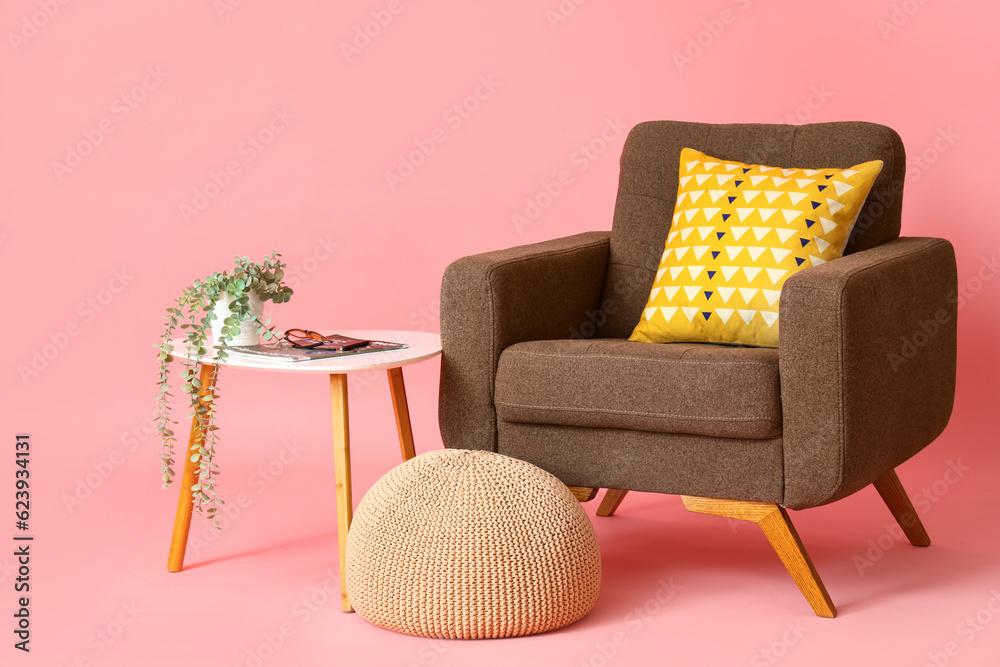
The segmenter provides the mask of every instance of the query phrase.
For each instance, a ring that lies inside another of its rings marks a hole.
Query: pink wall
[[[388,3],[233,3],[220,2],[51,4],[49,19],[35,2],[5,3],[3,19],[10,32],[2,64],[7,100],[3,112],[3,251],[15,276],[31,276],[30,287],[8,295],[20,330],[7,347],[10,390],[49,393],[85,373],[93,382],[106,362],[86,353],[123,329],[130,335],[115,348],[130,361],[114,384],[133,387],[149,376],[148,342],[155,338],[160,310],[187,279],[225,266],[234,252],[259,255],[275,246],[307,273],[291,303],[276,315],[279,323],[435,328],[437,290],[444,265],[463,254],[609,227],[624,129],[641,120],[663,118],[725,122],[872,120],[898,129],[910,154],[904,233],[946,236],[956,245],[963,279],[969,279],[998,245],[992,205],[996,52],[992,46],[992,3],[905,4],[912,17],[888,3],[844,2],[834,10],[800,2],[630,3],[591,2],[445,3]],[[962,312],[964,388],[979,383],[997,354],[986,342],[997,322],[997,284],[988,284]],[[80,324],[80,334],[26,386],[15,369],[72,320]],[[565,169],[573,180],[536,219],[518,227],[511,219]],[[103,311],[77,307],[112,282],[115,269],[134,277]],[[408,177],[389,188],[385,174],[421,144],[434,150]],[[604,153],[584,156],[578,148],[602,137],[611,138]],[[199,200],[195,191],[214,193],[213,174],[226,184],[213,200]],[[373,13],[389,23],[367,40],[358,31],[375,30]],[[258,133],[272,142],[255,149],[246,139]],[[89,152],[76,167],[66,148]],[[138,391],[127,396],[138,407],[147,398]],[[335,280],[351,289],[331,291]]]
[[[233,252],[258,255],[276,245],[295,266],[326,253],[321,238],[337,247],[317,266],[278,318],[279,323],[414,326],[422,309],[434,310],[441,269],[461,254],[610,226],[623,126],[654,117],[715,122],[864,119],[888,124],[899,130],[911,154],[904,233],[947,236],[956,245],[963,278],[969,278],[998,242],[991,201],[997,49],[991,47],[993,3],[904,4],[914,15],[895,13],[891,3],[845,2],[832,9],[797,2],[633,3],[588,2],[442,3],[388,3],[239,3],[224,12],[220,2],[51,4],[49,19],[35,2],[4,3],[9,46],[1,60],[8,103],[3,108],[3,251],[16,276],[32,276],[31,288],[10,295],[13,314],[32,323],[8,345],[11,389],[24,387],[13,369],[73,319],[82,331],[27,389],[43,392],[99,365],[84,352],[124,326],[131,332],[119,352],[140,361],[156,332],[159,309],[191,277],[225,265]],[[965,350],[977,349],[996,318],[994,283],[961,314]],[[574,180],[536,220],[518,229],[510,219],[565,168]],[[76,306],[110,282],[117,268],[135,278],[92,322]],[[432,155],[391,192],[384,174],[440,128]],[[195,215],[181,213],[229,162],[240,171]],[[289,115],[260,152],[243,142],[268,128],[277,108]],[[987,369],[986,350],[962,359],[966,387]],[[372,11],[390,23],[345,56],[343,49],[374,21]],[[576,151],[603,134],[612,141],[591,161]],[[96,144],[79,166],[61,169],[71,145],[85,151]],[[149,374],[139,361],[119,381],[131,385]],[[352,290],[330,292],[331,281],[348,275]],[[559,7],[575,9],[562,22],[554,19]],[[467,101],[474,110],[459,116],[453,107]]]
[[[445,265],[466,254],[610,227],[625,128],[648,118],[722,122],[813,122],[855,119],[884,123],[898,129],[910,153],[903,232],[946,237],[956,245],[961,283],[977,291],[961,308],[959,396],[948,445],[997,461],[987,444],[995,441],[1000,281],[989,267],[1000,243],[996,201],[998,5],[988,2],[732,0],[686,3],[543,0],[495,2],[384,0],[345,3],[218,0],[148,2],[9,0],[0,9],[7,44],[0,47],[0,190],[0,256],[6,269],[7,321],[2,333],[4,434],[26,430],[50,444],[39,454],[40,486],[52,508],[39,519],[52,529],[87,531],[100,517],[69,518],[57,498],[151,414],[155,365],[152,350],[163,309],[189,279],[227,266],[234,252],[258,257],[276,246],[294,268],[296,295],[274,315],[278,326],[416,328],[437,331],[438,288]],[[258,432],[278,438],[296,427],[323,444],[329,409],[322,382],[246,376],[224,384],[227,436],[253,451]],[[156,446],[144,435],[143,448],[126,462],[141,507],[156,508],[156,521],[167,520],[175,495],[158,492]],[[419,447],[438,447],[435,411],[437,361],[408,375]],[[566,169],[561,194],[527,226],[512,220]],[[392,184],[385,177],[419,146],[434,151]],[[362,414],[384,412],[384,387],[355,403]],[[361,491],[395,456],[390,447],[357,483]],[[279,425],[238,421],[271,403]],[[60,344],[32,375],[21,372],[53,341]],[[359,425],[390,439],[391,425]]]

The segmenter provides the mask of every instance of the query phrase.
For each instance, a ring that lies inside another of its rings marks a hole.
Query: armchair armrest
[[[494,393],[496,367],[501,352],[510,345],[523,341],[572,338],[574,331],[587,321],[587,311],[598,309],[609,254],[610,232],[589,232],[550,241],[466,257],[451,264],[445,271],[442,283],[441,312],[442,357],[439,408],[439,423],[444,444],[449,447],[497,451]]]
[[[825,504],[854,493],[915,454],[941,434],[950,417],[955,391],[957,335],[957,272],[953,248],[946,240],[926,238],[901,238],[795,274],[786,281],[781,294],[779,356],[783,427],[785,506],[795,510]]]

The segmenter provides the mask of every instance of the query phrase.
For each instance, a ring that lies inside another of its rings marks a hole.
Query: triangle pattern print
[[[659,268],[649,291],[649,300],[629,340],[641,342],[706,342],[778,347],[781,287],[795,273],[840,258],[874,181],[884,165],[878,160],[843,168],[815,169],[747,164],[715,158],[687,147],[681,151],[675,211],[663,220],[666,241]]]

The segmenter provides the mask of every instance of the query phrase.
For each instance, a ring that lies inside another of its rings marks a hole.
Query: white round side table
[[[386,369],[388,377],[403,462],[415,456],[402,368],[441,354],[440,334],[426,332],[383,330],[337,330],[336,333],[355,338],[407,343],[408,348],[297,362],[290,362],[232,352],[223,363],[225,367],[269,372],[326,374],[330,377],[335,465],[337,520],[342,606],[344,611],[352,611],[346,584],[344,563],[348,531],[353,517],[348,409],[348,373]],[[168,571],[177,572],[182,570],[190,526],[193,506],[191,488],[196,482],[196,464],[191,462],[191,454],[186,454],[177,509],[168,559]],[[184,339],[175,339],[173,357],[194,360],[200,364],[199,378],[205,394],[212,391],[212,354],[194,359],[185,353]],[[192,423],[188,449],[194,445],[200,435],[195,418]]]

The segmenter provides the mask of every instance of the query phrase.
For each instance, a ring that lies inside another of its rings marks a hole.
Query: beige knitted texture
[[[371,488],[360,503],[349,532],[346,559],[347,592],[357,613],[373,624],[406,634],[449,639],[493,638],[535,634],[565,626],[585,616],[595,605],[601,583],[600,553],[591,521],[567,487],[555,477],[532,464],[491,452],[450,449],[425,453],[391,470]]]

